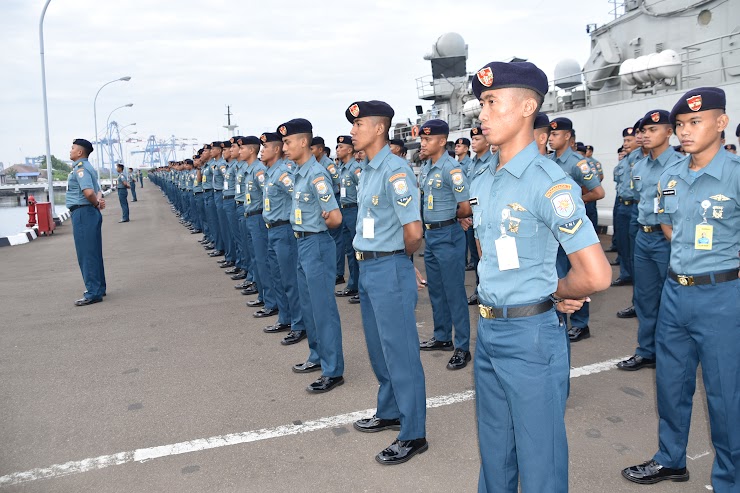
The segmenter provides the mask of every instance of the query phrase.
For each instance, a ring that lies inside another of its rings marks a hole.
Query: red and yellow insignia
[[[463,142],[461,138],[459,140],[458,138],[457,144],[463,144]]]
[[[494,76],[490,67],[485,67],[477,72],[477,77],[481,84],[487,87],[491,87],[494,81]]]
[[[343,143],[344,141],[344,137],[342,136],[340,136],[338,140],[339,140],[340,143]]]
[[[355,103],[350,106],[349,109],[350,114],[356,118],[359,117],[360,111],[359,105]]]
[[[692,111],[698,111],[701,109],[702,105],[702,97],[701,95],[697,95],[691,97],[686,100],[689,107]]]
[[[260,139],[263,143],[266,142],[267,142],[267,138],[265,134],[262,134],[260,138]]]
[[[427,135],[429,135],[431,133],[431,129],[430,127],[427,127],[423,128],[423,133]]]
[[[234,144],[235,142],[235,140],[233,136],[231,139],[230,137],[230,143]]]
[[[654,122],[659,122],[660,118],[660,114],[659,112],[655,112],[651,114],[651,120]]]
[[[287,135],[287,128],[283,125],[284,126],[280,126],[278,130],[280,134],[284,136]]]
[[[557,129],[557,122],[554,121],[550,123],[550,125],[553,130]]]
[[[630,135],[632,135],[634,130],[632,129],[634,128],[628,128],[627,130],[627,134]]]
[[[476,135],[479,133],[479,132],[478,128],[473,128],[472,131],[473,134]]]

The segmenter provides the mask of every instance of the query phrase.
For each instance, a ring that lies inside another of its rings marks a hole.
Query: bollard
[[[28,214],[29,218],[26,227],[31,228],[36,226],[36,203],[35,199],[32,194],[27,200],[28,204]]]

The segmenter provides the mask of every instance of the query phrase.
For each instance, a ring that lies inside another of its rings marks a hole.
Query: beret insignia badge
[[[260,138],[261,141],[263,142],[267,142],[267,138],[266,135],[262,134]]]
[[[557,122],[554,121],[550,123],[550,127],[554,130],[557,129]]]
[[[659,122],[660,118],[660,114],[659,112],[655,112],[651,114],[651,120],[654,122]]]
[[[349,110],[350,114],[356,118],[359,117],[360,111],[360,109],[358,105],[356,104],[354,104],[350,106]]]
[[[284,136],[287,134],[287,129],[284,125],[280,127],[279,128],[279,133]]]
[[[697,95],[691,97],[686,100],[689,107],[692,111],[698,111],[701,109],[702,105],[702,97],[701,95]]]
[[[423,128],[423,134],[429,135],[431,133],[431,129],[431,128],[427,127]]]
[[[494,81],[494,76],[490,67],[485,67],[477,72],[477,77],[481,84],[487,87],[491,87]]]
[[[476,135],[479,133],[479,132],[478,128],[473,128],[472,131],[473,134]]]

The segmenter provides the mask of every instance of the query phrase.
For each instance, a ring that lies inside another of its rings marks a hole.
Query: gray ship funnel
[[[559,61],[555,68],[554,75],[555,78],[554,83],[559,89],[567,90],[582,84],[581,68],[578,62],[572,59],[566,59]]]

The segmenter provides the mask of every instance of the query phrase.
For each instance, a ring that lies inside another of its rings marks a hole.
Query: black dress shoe
[[[358,294],[358,290],[343,289],[345,290],[335,291],[335,296],[338,297],[350,297]]]
[[[636,316],[636,312],[634,306],[631,306],[618,312],[617,313],[617,317],[620,318],[635,318]]]
[[[213,250],[216,248],[212,245],[208,244],[204,246],[204,249],[208,251],[209,250]]]
[[[323,393],[331,391],[334,388],[343,384],[344,382],[343,376],[330,377],[326,376],[321,376],[321,377],[308,386],[306,389],[309,393]]]
[[[281,345],[290,345],[295,344],[301,341],[307,337],[305,331],[299,331],[291,330],[281,341]]]
[[[241,280],[246,279],[247,275],[246,271],[242,270],[236,274],[231,276],[231,279],[234,280]]]
[[[73,303],[77,306],[84,306],[101,302],[103,301],[102,298],[98,299],[83,298],[78,300],[77,300]]]
[[[129,222],[129,220],[119,220],[118,223],[125,223]]]
[[[360,432],[371,433],[392,429],[393,430],[400,430],[400,419],[386,419],[378,418],[375,414],[372,417],[358,420],[353,423],[353,427]]]
[[[222,263],[218,266],[221,268],[227,268],[234,267],[235,265],[235,263],[231,261],[227,261],[227,262]]]
[[[198,234],[202,233],[202,230],[197,229],[193,229],[191,232],[191,234]]]
[[[420,350],[425,351],[441,350],[444,351],[452,351],[454,348],[452,341],[437,341],[433,336],[430,340],[424,341],[420,343]]]
[[[245,280],[243,283],[238,284],[233,287],[238,290],[241,289],[246,289],[254,285],[254,282]]]
[[[360,299],[359,294],[357,295],[355,295],[349,298],[348,303],[351,304],[358,304],[360,303]]]
[[[613,246],[611,246],[603,251],[608,252],[616,252],[617,250],[617,248]]]
[[[613,266],[617,266],[620,265],[620,261],[618,259],[614,259],[614,260],[609,261],[609,264]]]
[[[274,325],[263,328],[263,332],[268,333],[276,333],[285,331],[289,331],[291,327],[291,324],[283,324],[279,322],[278,322],[274,324]]]
[[[306,363],[301,363],[293,365],[292,370],[295,373],[308,373],[317,371],[321,371],[321,367],[320,363],[313,363],[309,361],[304,362]]]
[[[590,330],[588,326],[582,328],[578,327],[571,327],[568,331],[568,335],[570,342],[576,342],[590,337]]]
[[[251,286],[242,290],[241,293],[243,295],[253,295],[258,293],[258,291],[254,285]],[[263,306],[261,305],[255,305],[258,306]]]
[[[241,268],[237,267],[239,266],[234,266],[234,267],[229,269],[225,271],[225,274],[229,275],[236,274],[240,272],[241,272]]]
[[[344,276],[336,276],[335,281],[335,285],[337,285],[342,284],[346,282]]]
[[[447,365],[447,369],[452,370],[458,370],[463,368],[467,366],[467,363],[471,360],[471,356],[470,352],[457,348],[454,352],[452,357],[449,361]]]
[[[687,468],[676,469],[666,468],[659,464],[655,460],[651,460],[644,463],[626,468],[622,472],[622,476],[629,481],[640,484],[654,484],[666,480],[677,482],[685,482],[689,480],[689,473]]]
[[[390,446],[379,453],[376,457],[376,461],[384,465],[391,465],[400,464],[408,461],[415,455],[425,452],[428,448],[428,443],[424,437],[412,440],[395,440]]]
[[[224,256],[225,252],[220,250],[215,250],[207,254],[211,257],[217,257]]]
[[[465,270],[468,271],[473,271],[477,268],[476,267],[472,262],[470,263],[469,263],[465,266]]]
[[[476,305],[480,302],[479,301],[477,293],[474,293],[468,298],[467,303],[469,305]]]
[[[656,364],[655,359],[644,358],[638,355],[634,355],[626,360],[617,363],[617,368],[622,370],[629,371],[634,371],[639,370],[643,368],[655,368]]]
[[[617,278],[616,280],[612,281],[611,286],[619,286],[632,285],[633,281],[630,279]]]
[[[224,258],[225,259],[221,259],[216,262],[219,264],[223,264],[229,262],[228,260]]]
[[[262,300],[256,299],[258,300],[251,300],[245,303],[249,307],[262,307],[264,306],[264,302]]]
[[[256,318],[264,318],[274,316],[278,314],[279,310],[276,308],[271,309],[263,308],[262,309],[257,311],[253,313],[253,317]]]

